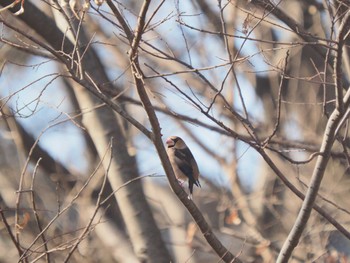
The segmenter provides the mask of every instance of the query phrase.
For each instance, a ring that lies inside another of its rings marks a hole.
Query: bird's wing
[[[183,148],[185,149],[176,149],[175,152],[175,162],[176,164],[184,175],[188,177],[190,181],[192,181],[196,182],[194,171],[191,160],[194,160],[194,158],[192,154],[188,148]]]

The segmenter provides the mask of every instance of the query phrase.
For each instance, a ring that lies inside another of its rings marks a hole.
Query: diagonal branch
[[[277,263],[287,262],[298,243],[302,233],[306,226],[307,222],[309,218],[317,196],[320,185],[324,175],[330,155],[332,146],[335,139],[335,131],[338,124],[340,120],[341,115],[336,108],[331,115],[327,124],[324,135],[323,140],[320,151],[322,154],[318,156],[311,179],[310,185],[306,194],[301,208],[297,218],[292,229],[289,234],[283,246],[277,259]]]
[[[320,150],[322,154],[318,156],[311,179],[309,187],[295,223],[283,245],[277,260],[278,263],[287,262],[291,256],[294,249],[298,243],[302,233],[305,228],[315,202],[318,192],[321,183],[331,154],[331,149],[335,140],[336,132],[338,131],[338,127],[342,119],[343,115],[344,104],[348,104],[348,91],[345,102],[343,99],[342,88],[342,81],[341,66],[344,42],[348,32],[350,19],[350,11],[348,11],[340,27],[340,30],[338,38],[338,50],[335,62],[335,83],[337,100],[336,103],[336,108],[330,116],[325,131],[322,144]]]
[[[155,146],[169,181],[171,187],[180,200],[188,210],[198,225],[208,243],[220,257],[226,262],[242,262],[229,252],[227,248],[225,248],[215,235],[202,214],[194,203],[188,199],[186,194],[180,186],[175,178],[174,172],[167,155],[161,138],[161,130],[159,122],[152,104],[148,96],[145,88],[145,84],[142,72],[138,62],[138,56],[137,51],[140,40],[145,28],[144,29],[146,13],[149,7],[150,0],[145,0],[140,13],[135,37],[131,43],[131,50],[129,54],[129,58],[132,65],[132,71],[137,90],[144,108],[148,116],[153,132],[151,138]],[[120,15],[119,18],[123,18]],[[122,25],[127,23],[121,23]]]

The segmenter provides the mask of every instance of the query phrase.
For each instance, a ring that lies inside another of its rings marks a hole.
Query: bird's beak
[[[172,139],[168,138],[166,141],[166,144],[169,146],[174,146],[174,141]]]

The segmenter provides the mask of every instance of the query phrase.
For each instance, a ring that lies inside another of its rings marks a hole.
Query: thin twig
[[[343,100],[343,80],[342,82],[343,75],[342,66],[343,48],[346,43],[346,39],[348,34],[349,29],[350,17],[350,11],[348,11],[343,19],[341,24],[339,28],[339,31],[337,39],[338,46],[336,54],[334,61],[334,79],[336,98],[336,106],[339,111],[339,112],[343,113],[344,109]]]
[[[268,138],[266,138],[263,144],[265,147],[268,143],[269,145],[270,140],[274,137],[277,132],[279,128],[281,111],[281,107],[282,89],[285,84],[285,77],[284,77],[287,70],[288,61],[289,55],[289,51],[288,49],[284,62],[284,66],[283,71],[281,75],[281,79],[278,93],[277,108],[277,113],[275,126],[271,134]]]
[[[46,261],[49,262],[50,262],[50,254],[48,253],[49,249],[47,243],[47,242],[44,231],[43,233],[42,231],[43,229],[41,221],[39,216],[38,213],[37,206],[36,208],[35,195],[34,185],[36,174],[37,174],[37,170],[41,161],[41,158],[39,158],[36,164],[33,172],[31,186],[30,190],[31,194],[32,207],[36,222],[38,229],[40,232],[41,239],[42,239],[45,252]]]
[[[111,138],[109,145],[109,151],[107,150],[105,155],[109,152],[110,152],[109,161],[104,174],[103,179],[102,185],[100,189],[93,214],[91,216],[89,221],[84,229],[76,241],[71,248],[64,261],[62,262],[68,262],[70,258],[81,242],[89,231],[98,212],[101,206],[102,202],[102,194],[105,189],[110,167],[112,162],[113,156],[113,138]]]
[[[103,162],[109,149],[110,149],[110,145],[108,145],[109,147],[101,158],[94,171],[91,173],[86,181],[81,187],[71,200],[66,206],[61,209],[59,201],[59,197],[57,200],[58,205],[57,206],[57,213],[42,230],[32,241],[26,249],[20,258],[19,261],[23,259],[26,254],[32,247],[42,235],[44,233],[55,223],[57,219],[72,207],[76,200],[80,197],[82,193],[87,187],[93,178],[97,173],[102,165]]]
[[[4,213],[4,211],[0,206],[0,213],[3,224],[4,222],[5,228],[6,230],[12,241],[12,242],[15,246],[20,257],[23,253],[22,249],[20,245],[17,241],[15,235],[12,233],[11,228],[11,227],[7,221],[6,217]]]

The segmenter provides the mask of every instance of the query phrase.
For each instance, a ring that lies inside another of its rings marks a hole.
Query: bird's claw
[[[181,187],[183,188],[183,185],[185,181],[183,181],[179,179],[177,179],[178,182]]]

